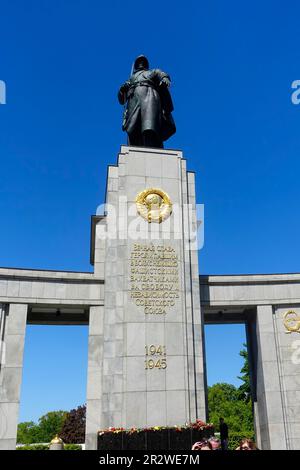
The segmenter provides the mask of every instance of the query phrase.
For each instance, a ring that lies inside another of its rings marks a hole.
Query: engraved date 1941
[[[145,369],[149,370],[162,369],[166,369],[167,367],[166,352],[166,347],[162,345],[157,345],[151,344],[150,346],[146,345],[145,348],[145,357],[146,355],[145,364]]]

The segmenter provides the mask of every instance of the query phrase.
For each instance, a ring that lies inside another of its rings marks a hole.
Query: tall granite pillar
[[[87,389],[86,428],[86,435],[85,442],[87,450],[97,450],[97,432],[100,428],[100,421],[102,406],[102,397],[103,353],[103,306],[95,306],[90,308],[89,319],[88,361],[87,384]]]
[[[200,308],[195,187],[194,174],[186,171],[186,163],[180,151],[141,148],[122,146],[117,165],[108,168],[106,217],[99,222],[96,228],[95,247],[95,262],[104,269],[105,291],[103,317],[103,331],[94,342],[96,367],[101,377],[101,385],[98,381],[97,403],[93,412],[100,430],[111,426],[124,428],[183,424],[199,418],[206,419],[205,402],[202,336],[202,320]]]
[[[271,305],[257,306],[257,323],[256,327],[257,341],[257,377],[255,410],[255,423],[260,446],[263,450],[282,450],[287,448],[283,399],[283,395],[281,383],[280,364],[278,353],[275,316]]]
[[[282,305],[274,306],[274,326],[276,342],[278,367],[280,383],[281,397],[283,408],[283,418],[284,420],[281,432],[284,433],[287,450],[300,450],[300,340],[299,336],[300,326],[300,307],[299,303],[292,303],[289,305]]]
[[[4,366],[5,357],[4,338],[4,331],[6,319],[6,304],[0,304],[0,372],[1,374],[1,370]]]
[[[0,329],[3,340],[1,350],[0,387],[0,449],[15,449],[19,409],[21,383],[22,377],[24,344],[27,316],[27,304],[10,304],[8,311],[4,305],[0,310]]]

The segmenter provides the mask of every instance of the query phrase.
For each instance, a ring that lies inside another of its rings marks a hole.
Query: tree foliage
[[[251,400],[251,391],[250,376],[250,372],[248,354],[246,347],[246,344],[244,344],[244,349],[241,350],[239,354],[244,360],[244,364],[240,372],[242,375],[237,377],[244,383],[239,387],[240,397],[242,399],[243,399],[248,402]]]
[[[56,434],[60,434],[62,427],[68,412],[60,410],[61,411],[52,411],[43,416],[39,420],[40,439],[40,442],[50,442]]]
[[[18,425],[17,438],[17,443],[30,444],[38,442],[39,442],[39,428],[37,424],[32,421],[28,422],[23,422]]]
[[[79,444],[85,442],[85,435],[86,413],[86,406],[84,405],[72,410],[68,413],[63,425],[60,436],[66,444],[67,443]]]
[[[84,405],[67,412],[62,410],[49,412],[41,417],[36,425],[33,421],[20,423],[18,426],[17,442],[21,444],[48,443],[53,439],[56,434],[60,436],[66,444],[81,444],[85,442],[86,405]]]
[[[58,411],[52,411],[42,416],[39,420],[38,424],[31,422],[23,422],[18,425],[17,442],[25,444],[40,443],[47,443],[51,441],[56,434],[60,434],[64,421],[68,412],[60,410]]]
[[[215,424],[215,430],[219,431],[219,418],[223,417],[228,426],[230,431],[237,433],[244,430],[247,431],[251,430],[253,426],[252,405],[250,401],[240,399],[239,389],[231,385],[232,389],[230,394],[228,396],[228,388],[229,384],[223,383],[218,383],[208,388],[209,421]]]
[[[215,424],[215,430],[219,431],[219,418],[222,416],[228,425],[229,433],[234,433],[246,436],[253,435],[254,431],[253,426],[253,418],[250,385],[250,379],[248,357],[247,350],[243,349],[240,354],[244,359],[244,363],[241,372],[241,377],[237,377],[244,382],[240,387],[235,387],[234,385],[225,383],[218,383],[208,387],[208,399],[209,421]]]

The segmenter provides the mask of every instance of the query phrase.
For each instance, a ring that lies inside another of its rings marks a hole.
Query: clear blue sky
[[[122,110],[116,99],[117,86],[127,78],[134,57],[142,52],[149,56],[151,66],[163,68],[171,74],[177,133],[168,143],[168,147],[183,149],[190,170],[196,170],[197,200],[205,205],[205,245],[200,254],[200,273],[251,273],[296,272],[300,268],[299,234],[300,230],[299,199],[300,142],[299,137],[300,106],[291,104],[291,82],[300,78],[299,18],[300,2],[271,0],[246,2],[221,0],[173,2],[70,0],[1,0],[0,77],[7,84],[7,105],[0,105],[0,138],[1,174],[0,197],[1,222],[0,239],[0,266],[89,271],[90,216],[103,200],[107,165],[115,162],[119,146],[127,140],[120,128]],[[85,387],[86,329],[53,329],[45,330],[42,341],[37,334],[38,328],[30,327],[27,335],[21,419],[37,418],[43,411],[58,407],[69,408],[84,401]],[[221,335],[211,327],[207,329],[208,349],[226,351],[236,357],[244,338],[243,327],[233,327],[231,334],[224,329]],[[239,371],[239,359],[226,361],[218,368],[213,354],[209,355],[210,383],[223,379],[233,382]],[[56,381],[51,367],[53,341],[56,354],[67,369],[72,368],[73,378]],[[43,348],[49,343],[42,373],[40,367]],[[52,398],[59,393],[62,399],[59,403]],[[39,372],[43,379],[36,382]]]

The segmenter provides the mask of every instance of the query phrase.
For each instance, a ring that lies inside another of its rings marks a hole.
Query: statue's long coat
[[[162,141],[166,140],[175,133],[176,129],[174,121],[171,114],[173,107],[172,100],[169,91],[165,85],[160,85],[162,79],[169,76],[157,68],[152,70],[142,70],[134,72],[130,78],[125,84],[128,90],[126,96],[122,96],[122,91],[119,92],[119,100],[124,103],[127,99],[127,105],[125,114],[125,118],[123,122],[123,128],[129,135],[137,133],[141,133],[147,130],[152,130],[160,137]],[[140,85],[142,82],[144,85]]]

